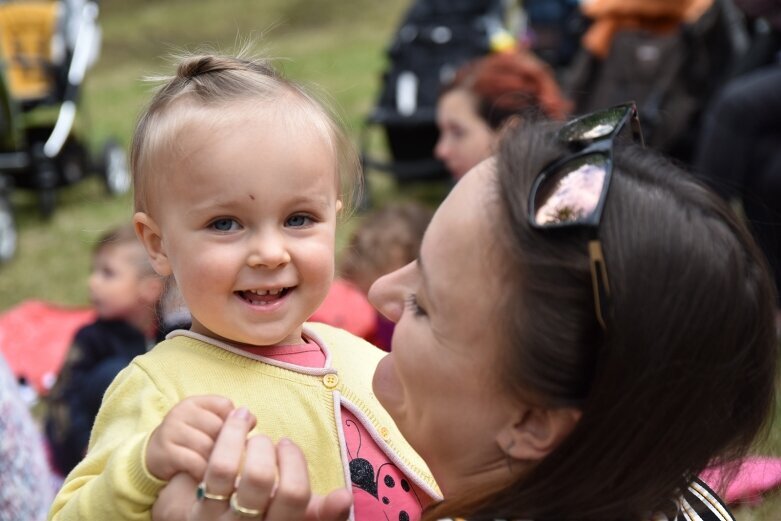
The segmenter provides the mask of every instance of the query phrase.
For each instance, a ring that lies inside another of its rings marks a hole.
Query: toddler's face
[[[246,110],[212,111],[211,118],[201,118],[186,126],[177,141],[178,154],[169,161],[160,160],[165,169],[156,200],[154,221],[159,228],[162,259],[157,271],[172,272],[193,317],[192,330],[229,343],[267,346],[301,342],[301,326],[324,300],[333,278],[336,217],[338,209],[335,157],[329,144],[313,125],[301,125],[301,117],[289,116],[280,108],[256,107]]]
[[[143,253],[139,251],[140,246],[136,244],[117,244],[103,247],[94,255],[89,281],[89,288],[90,300],[100,318],[108,320],[117,319],[126,320],[135,315],[140,306],[149,305],[144,299],[141,290],[142,278],[138,264],[143,258]]]

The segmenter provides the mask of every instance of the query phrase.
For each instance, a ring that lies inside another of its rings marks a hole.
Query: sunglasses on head
[[[626,130],[631,131],[633,141],[643,145],[643,140],[636,105],[631,102],[581,116],[567,123],[557,131],[556,138],[573,149],[571,153],[548,164],[538,175],[533,183],[529,197],[529,221],[532,227],[541,230],[571,228],[592,229],[593,237],[588,243],[591,275],[597,320],[603,330],[607,329],[606,321],[610,298],[610,288],[601,243],[598,237],[598,230],[613,173],[613,150],[615,139]]]

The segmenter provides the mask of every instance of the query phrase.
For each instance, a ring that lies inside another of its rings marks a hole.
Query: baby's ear
[[[336,204],[336,213],[338,214],[343,208],[343,204],[341,199],[337,199]]]
[[[165,251],[159,227],[155,221],[147,214],[142,212],[137,212],[133,218],[134,227],[137,235],[147,252],[151,264],[156,273],[163,277],[171,275],[172,271]]]

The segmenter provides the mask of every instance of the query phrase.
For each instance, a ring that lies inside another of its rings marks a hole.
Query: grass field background
[[[345,118],[346,124],[354,138],[374,103],[385,62],[384,51],[409,0],[401,0],[147,0],[104,0],[100,1],[103,42],[101,59],[88,76],[80,110],[90,124],[89,140],[96,154],[109,136],[127,146],[138,113],[149,98],[152,87],[140,78],[170,72],[170,64],[164,57],[177,50],[192,50],[204,44],[230,52],[248,40],[257,42],[256,47],[275,59],[288,76],[321,89]],[[87,304],[86,282],[90,250],[97,236],[113,225],[129,221],[132,209],[130,196],[108,198],[97,176],[58,192],[58,207],[50,221],[40,218],[33,194],[16,191],[13,200],[19,232],[19,252],[14,260],[0,268],[0,312],[28,299],[40,299],[68,306],[82,306]],[[739,521],[781,521],[781,497],[774,495],[757,507],[738,509]],[[373,171],[369,176],[372,197],[379,202],[404,196],[387,177]],[[781,434],[776,426],[767,441],[756,449],[760,453],[781,455]],[[375,141],[372,147],[381,154],[381,142]]]

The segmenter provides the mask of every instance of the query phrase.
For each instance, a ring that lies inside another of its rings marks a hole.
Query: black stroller
[[[503,0],[416,0],[408,10],[387,52],[391,64],[383,75],[381,91],[377,104],[367,119],[360,136],[361,157],[364,169],[374,169],[391,173],[398,182],[445,179],[448,175],[444,165],[433,157],[433,153],[438,137],[438,130],[435,123],[436,103],[441,87],[451,80],[457,68],[465,62],[490,52],[499,38],[510,38],[506,28],[506,20],[510,2]],[[383,128],[391,159],[385,162],[372,157],[368,154],[369,133],[378,126]]]
[[[87,149],[78,103],[82,80],[97,57],[100,46],[100,30],[97,24],[98,5],[92,0],[27,0],[0,2],[0,146],[0,263],[9,260],[16,251],[16,233],[10,195],[12,188],[36,190],[40,212],[47,218],[54,212],[57,188],[75,183],[91,173],[99,173],[104,179],[107,191],[111,194],[126,193],[131,185],[125,150],[111,139],[106,143],[99,157],[93,158]]]

